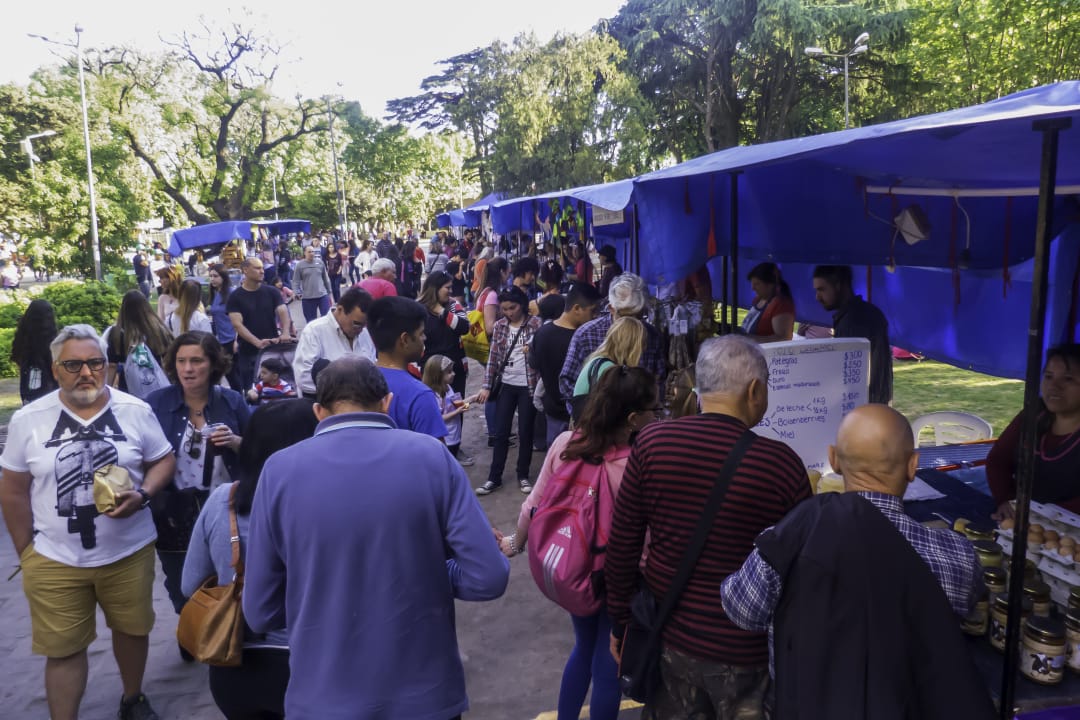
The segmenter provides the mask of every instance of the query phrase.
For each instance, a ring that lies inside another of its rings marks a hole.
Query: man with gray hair
[[[148,637],[155,620],[152,604],[156,530],[147,506],[152,496],[172,482],[175,464],[172,447],[146,402],[106,385],[107,358],[103,341],[92,327],[83,324],[64,327],[52,343],[53,374],[60,388],[19,409],[12,418],[6,446],[0,460],[0,506],[23,572],[23,587],[30,608],[33,653],[45,656],[45,688],[51,719],[76,719],[88,676],[87,648],[96,637],[96,609],[100,605],[112,635],[112,645],[123,687],[119,719],[157,719],[141,688],[148,652]]]
[[[642,320],[647,334],[645,349],[641,357],[640,366],[653,374],[662,386],[666,370],[660,333],[644,319],[647,296],[647,285],[637,274],[623,273],[612,280],[608,294],[609,312],[584,324],[576,330],[570,344],[559,378],[559,390],[563,398],[571,398],[574,394],[574,387],[585,361],[603,342],[614,321],[620,317],[635,317]]]
[[[723,611],[717,589],[723,578],[739,569],[752,550],[755,537],[811,494],[806,472],[799,457],[784,443],[751,433],[768,408],[768,366],[757,344],[743,336],[727,336],[703,342],[696,361],[697,383],[702,414],[646,426],[635,441],[616,501],[605,566],[608,608],[612,621],[612,653],[619,659],[624,631],[631,619],[631,599],[638,587],[639,564],[647,531],[652,537],[644,570],[639,573],[658,604],[662,602],[686,553],[723,463],[745,434],[750,442],[731,479],[702,551],[662,634],[660,666],[663,682],[646,704],[646,717],[723,717],[758,718],[769,677],[767,639],[764,633],[744,631],[732,623]]]
[[[393,396],[378,366],[353,354],[331,362],[318,376],[316,414],[320,421],[314,437],[274,454],[263,469],[251,515],[243,602],[244,618],[255,633],[290,627],[291,674],[286,697],[286,715],[291,718],[456,718],[469,708],[454,624],[454,600],[492,600],[504,594],[510,569],[462,468],[438,439],[398,428],[386,413]],[[360,456],[349,450],[363,446]]]
[[[395,281],[397,276],[396,267],[393,260],[383,257],[373,262],[371,270],[372,276],[361,281],[358,286],[366,291],[376,300],[386,297],[397,296],[397,289]]]

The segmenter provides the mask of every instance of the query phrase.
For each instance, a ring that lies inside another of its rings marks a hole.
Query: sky
[[[358,102],[368,115],[383,118],[386,100],[418,94],[421,79],[439,72],[438,61],[498,40],[508,41],[521,32],[531,31],[544,40],[558,31],[585,32],[601,18],[614,16],[625,0],[411,0],[259,0],[248,5],[257,28],[284,43],[283,63],[274,84],[274,94],[289,99],[299,92],[309,98],[333,93]],[[0,32],[0,83],[28,83],[32,72],[42,65],[61,63],[55,53],[74,52],[27,36],[31,33],[73,44],[76,24],[83,26],[83,48],[125,44],[148,50],[165,49],[160,38],[198,29],[201,18],[215,24],[243,16],[245,6],[207,0],[164,2],[120,0],[14,0],[4,9]]]

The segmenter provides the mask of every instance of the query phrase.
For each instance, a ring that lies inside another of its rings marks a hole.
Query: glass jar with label
[[[978,561],[981,566],[985,568],[990,567],[1001,567],[1003,560],[1003,551],[1002,546],[995,542],[984,540],[979,540],[972,543]]]
[[[1063,678],[1065,663],[1065,638],[1063,626],[1049,618],[1032,616],[1025,623],[1021,648],[1020,667],[1022,674],[1036,682],[1047,685],[1059,684]]]
[[[1066,666],[1075,673],[1080,674],[1080,608],[1070,607],[1066,614],[1065,623],[1066,647]]]
[[[994,596],[1003,594],[1007,592],[1007,574],[1004,568],[998,567],[988,567],[983,569],[983,578],[992,603]]]
[[[1004,594],[996,596],[991,606],[989,622],[989,637],[991,646],[1000,652],[1004,653],[1008,614],[1008,596]]]
[[[1037,580],[1026,580],[1024,584],[1024,594],[1025,600],[1030,600],[1031,606],[1032,614],[1039,617],[1049,617],[1051,602],[1049,585],[1044,582]]]

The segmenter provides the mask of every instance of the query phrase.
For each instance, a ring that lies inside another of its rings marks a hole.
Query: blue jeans
[[[592,686],[589,716],[590,720],[616,720],[621,702],[621,692],[618,680],[618,668],[610,652],[611,621],[605,608],[598,613],[588,617],[571,616],[575,637],[575,645],[564,668],[558,700],[558,720],[574,720],[578,718],[591,682]]]
[[[318,298],[302,298],[302,311],[306,322],[310,322],[321,315],[325,315],[329,313],[330,309],[330,295],[324,295]]]
[[[176,614],[180,613],[187,600],[181,589],[181,580],[184,562],[186,557],[186,552],[165,551],[157,550],[157,554],[161,564],[164,576],[164,584]]]
[[[546,437],[548,449],[551,447],[556,437],[562,433],[568,430],[569,420],[561,420],[554,417],[549,414],[545,414],[546,420]]]
[[[515,411],[518,416],[518,455],[516,467],[516,478],[528,478],[533,450],[531,439],[533,434],[533,422],[535,411],[528,386],[517,386],[504,384],[495,403],[495,442],[488,480],[496,484],[501,484],[509,449],[509,442]]]

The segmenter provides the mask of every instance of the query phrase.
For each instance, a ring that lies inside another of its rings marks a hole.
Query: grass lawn
[[[11,416],[21,405],[18,388],[19,378],[12,378],[10,379],[0,379],[0,426],[5,425],[9,422]]]
[[[898,361],[894,361],[894,407],[910,420],[933,411],[961,411],[975,414],[990,422],[995,436],[999,435],[1022,408],[1024,384],[1020,381],[998,378],[969,371],[932,361]]]

